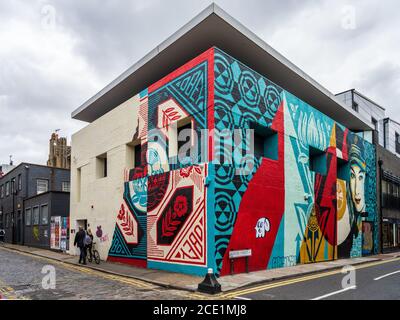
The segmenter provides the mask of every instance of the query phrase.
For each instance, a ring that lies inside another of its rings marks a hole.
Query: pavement
[[[345,266],[351,265],[356,266],[375,262],[383,260],[389,260],[400,256],[400,252],[395,252],[386,254],[360,258],[336,260],[336,261],[299,265],[292,267],[260,271],[230,276],[225,276],[218,279],[224,293],[262,284],[282,280],[294,278],[329,271],[341,269]],[[203,281],[203,277],[187,275],[165,271],[139,268],[122,264],[102,261],[99,265],[93,264],[89,264],[85,267],[108,274],[139,280],[151,284],[169,289],[182,290],[191,292],[195,292],[199,283]],[[48,250],[41,249],[17,245],[3,244],[4,248],[50,259],[71,265],[82,266],[78,264],[78,257]]]
[[[146,282],[93,270],[82,266],[78,266],[19,251],[6,249],[0,246],[0,300],[142,300],[188,300],[199,299],[195,293],[179,290],[169,289],[151,284]]]

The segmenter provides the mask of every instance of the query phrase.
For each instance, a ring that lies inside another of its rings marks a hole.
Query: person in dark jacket
[[[86,265],[86,250],[85,241],[86,233],[81,226],[80,228],[79,226],[79,230],[76,234],[74,242],[74,246],[76,246],[80,249],[80,253],[79,264],[83,264]]]

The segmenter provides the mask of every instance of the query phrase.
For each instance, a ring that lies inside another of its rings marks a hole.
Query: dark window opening
[[[374,126],[375,131],[378,131],[378,121],[374,118],[372,117],[371,121]]]
[[[395,141],[396,149],[396,153],[400,154],[400,134],[396,133],[395,134]]]
[[[134,167],[140,167],[141,165],[141,157],[142,155],[141,144],[139,144],[134,147]]]
[[[255,123],[250,124],[250,129],[254,130],[254,155],[257,159],[261,157],[266,158],[273,160],[278,160],[278,133],[271,129],[260,125]]]
[[[338,158],[337,159],[337,178],[343,180],[348,181],[349,179],[349,175],[350,169],[349,162],[345,160]]]
[[[353,101],[353,103],[352,107],[354,111],[359,112],[359,104],[357,102]]]
[[[184,148],[182,147],[191,141],[191,135],[192,134],[188,135],[189,130],[191,133],[192,129],[192,124],[191,122],[187,124],[180,127],[178,127],[177,131],[178,143],[177,142],[178,149],[178,153],[179,157],[191,157],[190,153],[191,149],[189,148],[185,148],[186,150],[182,149]],[[180,137],[181,134],[181,139]],[[184,139],[182,138],[185,137]]]
[[[99,178],[103,178],[107,177],[108,173],[108,163],[107,154],[103,154],[103,155],[97,157],[97,177]]]
[[[316,173],[318,173],[322,175],[326,175],[327,173],[327,156],[325,152],[312,147],[309,147],[309,156],[310,170]]]

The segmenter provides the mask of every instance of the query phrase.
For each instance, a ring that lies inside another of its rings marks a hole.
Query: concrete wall
[[[125,169],[129,169],[127,144],[132,142],[134,134],[138,129],[138,117],[139,95],[132,98],[78,132],[72,136],[71,195],[70,229],[77,230],[77,220],[86,220],[95,237],[100,254],[103,259],[107,257],[113,234],[116,216],[120,206],[123,194]],[[108,170],[108,176],[104,178],[98,177],[97,156],[107,154]],[[71,233],[70,244],[70,254],[77,254],[73,242],[75,234]]]

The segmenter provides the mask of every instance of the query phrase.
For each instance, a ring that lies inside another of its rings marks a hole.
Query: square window
[[[34,207],[33,210],[33,218],[32,225],[39,225],[40,220],[40,216],[39,207]]]
[[[107,154],[105,153],[106,154],[101,155],[96,158],[96,165],[97,177],[98,179],[105,178],[107,177],[108,173],[108,163]]]
[[[309,158],[310,170],[314,172],[322,175],[326,175],[327,173],[327,157],[326,153],[322,151],[312,147],[309,147]]]
[[[273,160],[278,160],[278,133],[271,129],[256,123],[250,123],[250,129],[253,130],[254,136],[254,146],[253,144],[254,150],[254,156],[257,158],[267,158]]]
[[[70,183],[69,181],[65,181],[63,182],[62,183],[62,191],[65,192],[70,192]]]
[[[31,208],[27,208],[25,212],[25,222],[26,226],[31,226],[32,220],[32,215]]]
[[[37,194],[41,194],[47,192],[48,192],[48,180],[41,179],[37,179]]]
[[[48,223],[49,218],[48,205],[42,205],[41,207],[41,211],[40,215],[41,225],[47,225]]]

